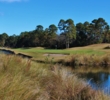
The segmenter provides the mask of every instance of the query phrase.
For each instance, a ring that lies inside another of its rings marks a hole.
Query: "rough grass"
[[[30,59],[22,59],[21,57],[1,55],[0,58],[0,100],[110,100],[109,96],[108,96],[102,93],[104,92],[92,90],[90,86],[84,82],[84,80],[78,78],[76,75],[72,74],[70,70],[66,68],[63,68],[58,65],[50,66],[38,64],[29,60]]]
[[[105,67],[109,67],[110,65],[110,55],[96,56],[98,55],[80,55],[82,56],[78,55],[72,55],[69,59],[64,61],[65,65],[67,62],[68,65],[73,66],[90,66],[95,67],[96,66]]]

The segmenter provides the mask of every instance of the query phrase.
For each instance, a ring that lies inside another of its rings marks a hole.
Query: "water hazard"
[[[81,72],[80,77],[86,79],[88,84],[94,89],[99,90],[97,89],[103,90],[103,92],[110,95],[110,73],[105,72],[107,73],[104,72],[100,72],[94,73],[90,72],[88,73],[84,73],[82,74]]]

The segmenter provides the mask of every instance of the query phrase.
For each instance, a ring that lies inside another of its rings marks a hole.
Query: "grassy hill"
[[[108,53],[110,53],[110,50],[108,49],[103,49],[105,48],[109,46],[110,46],[110,44],[104,43],[106,44],[97,44],[81,47],[75,47],[67,49],[46,49],[42,47],[36,47],[32,48],[34,47],[30,48],[32,47],[28,48],[23,48],[11,49],[11,50],[16,52],[16,53],[20,52],[21,53],[27,54],[36,58],[43,55],[43,54],[48,53],[63,54],[71,54],[69,55],[74,54],[85,54],[92,55],[90,54],[102,55]]]

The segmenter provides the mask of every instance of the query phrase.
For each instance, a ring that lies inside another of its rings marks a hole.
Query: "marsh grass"
[[[83,79],[80,79],[67,68],[62,68],[62,67],[58,65],[50,66],[46,66],[46,64],[42,65],[29,60],[30,59],[23,59],[20,57],[15,56],[11,56],[1,55],[0,58],[0,100],[109,100],[110,98],[102,92],[93,90]]]
[[[76,68],[72,68],[73,73],[79,74],[78,73],[80,74],[81,73],[87,74],[88,73],[97,73],[101,72],[108,73],[110,74],[110,68],[108,67],[106,68],[98,66],[93,67],[91,66],[76,66]],[[71,68],[71,67],[70,66],[70,68]]]
[[[98,55],[72,55],[72,57],[71,55],[69,59],[64,61],[65,63],[69,63],[67,64],[74,67],[75,66],[90,66],[94,67],[98,66],[103,67],[109,67],[110,63],[110,55],[96,56]]]

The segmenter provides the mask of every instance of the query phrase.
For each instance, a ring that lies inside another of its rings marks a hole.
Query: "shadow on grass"
[[[103,49],[110,49],[110,46],[108,46]]]

